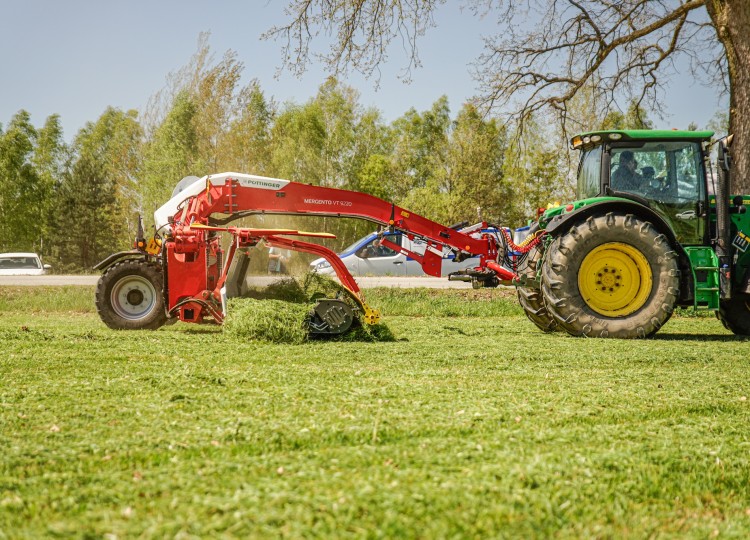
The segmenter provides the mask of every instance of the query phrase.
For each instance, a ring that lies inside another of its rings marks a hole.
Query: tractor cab
[[[663,218],[673,231],[679,243],[683,245],[705,245],[707,241],[707,182],[706,165],[708,161],[707,146],[714,132],[708,131],[627,130],[590,132],[574,137],[571,142],[573,148],[582,150],[577,179],[578,200],[602,197],[619,197],[632,200],[649,207]]]

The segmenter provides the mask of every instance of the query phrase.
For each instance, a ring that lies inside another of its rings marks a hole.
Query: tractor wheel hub
[[[628,244],[612,242],[597,247],[586,255],[581,265],[578,278],[579,292],[589,307],[599,314],[610,317],[623,317],[640,309],[646,302],[652,289],[653,275],[648,261],[638,249]]]

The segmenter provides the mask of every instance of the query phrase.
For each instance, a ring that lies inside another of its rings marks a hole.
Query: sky
[[[66,140],[71,140],[87,121],[95,121],[109,105],[121,109],[144,109],[150,97],[166,85],[166,76],[187,64],[197,47],[199,33],[210,32],[209,46],[219,59],[226,50],[234,50],[245,67],[243,84],[257,78],[265,94],[281,104],[288,101],[303,103],[314,95],[327,76],[320,65],[312,65],[301,79],[277,70],[281,62],[281,43],[261,40],[260,35],[274,25],[284,23],[286,0],[130,0],[126,1],[86,0],[0,0],[0,124],[6,125],[20,108],[29,111],[33,124],[40,127],[51,113],[60,114]],[[413,72],[409,85],[397,78],[407,63],[398,42],[390,52],[389,61],[382,67],[379,85],[354,73],[341,80],[360,91],[362,105],[379,109],[388,123],[412,108],[426,110],[442,95],[447,95],[453,114],[478,91],[469,66],[483,50],[483,37],[494,35],[497,27],[492,19],[479,19],[460,7],[462,2],[451,0],[437,12],[436,24],[418,44],[423,67]],[[656,120],[656,128],[684,128],[693,121],[702,129],[723,103],[714,91],[682,75],[669,86],[664,120]]]

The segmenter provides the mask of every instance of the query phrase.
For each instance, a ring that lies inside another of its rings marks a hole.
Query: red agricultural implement
[[[420,262],[426,274],[440,277],[445,248],[452,251],[457,261],[478,256],[478,265],[453,277],[473,282],[477,286],[494,286],[513,283],[519,278],[510,263],[509,248],[517,254],[530,251],[539,241],[541,236],[523,246],[513,244],[507,232],[488,232],[487,222],[459,230],[441,225],[400,207],[368,194],[237,173],[224,173],[194,180],[176,193],[155,215],[157,234],[148,241],[140,231],[133,250],[115,254],[96,266],[107,269],[97,287],[97,307],[103,322],[115,329],[156,329],[172,318],[194,323],[207,322],[221,323],[226,315],[227,285],[233,280],[245,280],[243,270],[229,274],[238,251],[260,244],[314,254],[327,259],[359,311],[358,318],[369,325],[378,322],[379,314],[367,305],[358,285],[336,253],[329,249],[300,238],[335,238],[331,234],[282,229],[259,229],[228,226],[236,219],[255,214],[270,214],[361,218],[422,241],[423,253],[410,251],[383,238],[382,244]],[[356,315],[347,301],[325,298],[317,303],[310,321],[310,331],[315,334],[337,334],[348,330]],[[232,237],[227,248],[222,248],[222,234]]]

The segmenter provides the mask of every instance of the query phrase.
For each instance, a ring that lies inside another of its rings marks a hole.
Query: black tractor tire
[[[546,306],[552,316],[564,330],[575,336],[628,339],[649,337],[659,330],[671,316],[679,294],[680,274],[678,263],[678,255],[665,235],[661,233],[649,222],[630,214],[611,212],[605,215],[593,216],[575,225],[551,243],[542,269],[542,290]]]
[[[750,295],[744,294],[733,296],[730,300],[721,300],[718,316],[725,327],[736,335],[745,336],[750,336]]]
[[[163,282],[161,269],[157,265],[137,260],[126,260],[109,267],[98,281],[96,291],[96,303],[97,311],[101,319],[109,328],[117,330],[155,330],[164,325],[167,321],[162,290]]]
[[[528,319],[544,332],[552,332],[559,330],[557,321],[552,316],[547,309],[544,300],[541,289],[528,287],[519,287],[517,289],[517,295],[519,303],[523,309]],[[525,266],[519,269],[519,274],[528,278],[535,279],[537,275],[545,253],[543,246],[538,245],[529,252],[525,262]],[[530,230],[529,234],[535,233],[540,227],[535,226]]]

